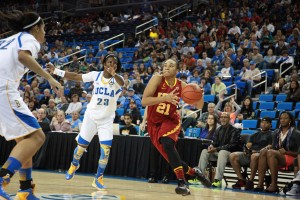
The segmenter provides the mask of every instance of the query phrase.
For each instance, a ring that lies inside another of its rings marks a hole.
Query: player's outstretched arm
[[[49,63],[46,65],[47,67],[50,71],[52,73],[59,76],[64,78],[68,80],[79,81],[77,82],[83,81],[82,76],[82,74],[78,74],[73,72],[69,72],[62,70],[59,69],[55,67],[52,63]]]
[[[170,93],[169,94],[164,96],[154,97],[154,95],[158,87],[162,80],[162,76],[160,75],[154,75],[150,80],[145,89],[143,94],[142,103],[143,106],[149,106],[158,104],[163,102],[167,102],[177,105],[179,101],[179,98],[177,97],[178,93],[174,90]]]
[[[54,91],[56,91],[56,88],[61,89],[63,89],[62,85],[53,78],[50,74],[46,72],[32,56],[30,52],[28,51],[21,50],[18,54],[18,60],[25,66],[32,71],[43,77],[47,80],[48,80],[51,86],[53,87]]]

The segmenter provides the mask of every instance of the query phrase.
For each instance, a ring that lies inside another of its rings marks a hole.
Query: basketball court
[[[93,174],[76,174],[71,181],[66,181],[63,173],[48,171],[34,171],[33,173],[34,181],[37,185],[35,194],[42,199],[55,200],[86,200],[90,199],[99,200],[108,200],[112,199],[117,200],[159,200],[163,199],[182,200],[180,199],[193,200],[199,199],[208,200],[219,200],[223,199],[232,200],[256,200],[254,199],[262,200],[300,199],[300,197],[290,197],[286,198],[284,194],[274,195],[270,195],[247,192],[237,190],[227,189],[224,188],[220,189],[209,189],[205,188],[201,185],[190,186],[191,191],[191,195],[187,196],[176,195],[174,191],[176,182],[167,184],[157,183],[147,183],[147,179],[128,178],[109,176],[104,179],[106,185],[109,189],[105,191],[98,191],[91,186],[94,177]],[[16,174],[7,188],[6,191],[14,197],[17,189],[19,185],[18,180],[18,174]]]

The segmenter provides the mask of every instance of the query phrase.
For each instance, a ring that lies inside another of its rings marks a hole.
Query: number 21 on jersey
[[[165,103],[160,103],[157,107],[156,112],[157,112],[164,115],[169,115],[170,107],[172,105]]]

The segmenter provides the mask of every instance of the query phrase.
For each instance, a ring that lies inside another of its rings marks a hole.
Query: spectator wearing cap
[[[141,109],[138,109],[135,102],[134,101],[130,101],[129,108],[124,111],[125,114],[128,113],[132,115],[132,123],[137,124],[135,125],[139,125],[142,121],[143,119],[141,114],[139,110]],[[124,124],[124,116],[121,116],[120,119],[121,119],[120,123],[123,124]]]
[[[87,92],[86,91],[82,91],[81,98],[80,96],[80,101],[82,104],[87,101],[86,95],[87,97]]]
[[[244,148],[244,152],[234,152],[230,154],[230,159],[231,165],[238,176],[238,180],[232,187],[236,189],[240,189],[241,187],[245,187],[245,190],[251,190],[255,187],[253,182],[258,168],[259,157],[261,149],[272,146],[272,131],[270,130],[272,125],[272,119],[269,117],[264,117],[260,123],[260,129],[256,132],[250,136]],[[250,166],[251,171],[250,178],[246,181],[241,172],[241,166]]]
[[[260,73],[259,69],[256,68],[256,65],[254,61],[251,61],[250,64],[250,69],[245,71],[245,72],[242,76],[241,81],[247,82],[246,83],[247,95],[250,96],[252,95],[252,89],[255,82],[259,82],[261,78],[261,75],[259,75],[255,77],[254,76]]]
[[[289,66],[293,65],[293,57],[288,55],[288,51],[286,50],[285,50],[281,52],[281,56],[276,60],[276,69],[280,69],[280,66],[282,66],[282,70],[280,71],[283,71],[289,67]],[[288,71],[281,75],[282,76],[284,76]]]
[[[136,106],[138,109],[142,109],[142,106],[141,99],[137,94],[136,96],[135,91],[131,86],[128,90],[128,94],[125,101],[123,106],[126,111],[129,107],[130,102],[133,101],[135,102]]]
[[[263,62],[263,57],[261,53],[260,55],[259,48],[260,47],[254,46],[253,48],[253,52],[249,54],[249,60],[253,61],[257,64],[261,64],[259,63]]]

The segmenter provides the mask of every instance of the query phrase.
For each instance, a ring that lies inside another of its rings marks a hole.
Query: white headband
[[[25,29],[29,28],[35,25],[40,21],[41,17],[38,17],[38,19],[32,23],[22,28]]]

